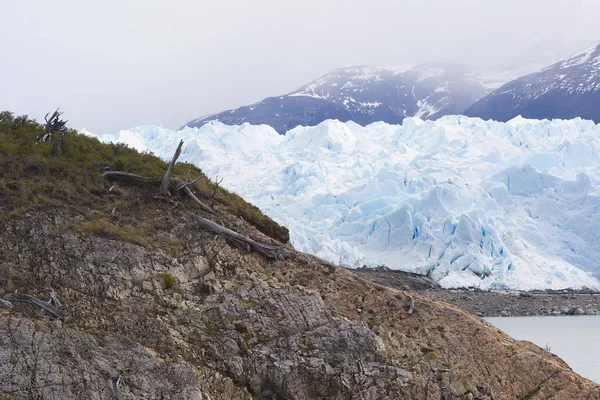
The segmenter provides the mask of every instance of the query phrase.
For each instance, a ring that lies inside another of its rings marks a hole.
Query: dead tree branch
[[[214,181],[210,180],[211,183],[213,184],[211,194],[211,199],[210,208],[214,208],[216,201],[216,195],[220,185],[222,182],[224,178],[221,178],[219,181],[217,176]]]
[[[191,185],[196,182],[188,183],[183,181],[178,178],[171,179],[177,183],[177,190],[183,190],[187,195],[189,197],[203,210],[210,213],[213,213],[213,210],[196,197],[189,187]]]
[[[172,170],[179,156],[180,156],[183,144],[183,140],[180,140],[180,142],[164,176],[162,182],[160,189],[160,194],[166,198],[171,197],[168,189],[171,180],[171,176]]]
[[[56,294],[53,288],[51,286],[50,289],[50,299],[47,303],[52,304],[59,309],[62,307],[62,306],[56,295]]]
[[[61,120],[60,117],[63,113],[58,109],[48,118],[49,112],[45,116],[45,132],[38,137],[38,141],[45,142],[50,142],[53,140],[54,134],[60,134],[64,140],[64,135],[67,129],[66,126],[67,121]]]
[[[66,312],[46,302],[29,295],[17,293],[14,293],[9,296],[8,300],[14,301],[27,302],[54,315],[55,318],[59,319],[64,322],[67,316]]]
[[[13,304],[8,301],[4,299],[0,298],[0,306],[7,308],[13,308]]]
[[[201,176],[190,182],[184,181],[178,178],[172,178],[172,180],[177,182],[178,184],[177,190],[178,189],[179,191],[182,187],[180,186],[185,186],[189,187],[194,185],[195,184],[201,179],[202,179],[202,176]]]
[[[240,234],[204,218],[199,218],[198,223],[200,228],[206,229],[219,235],[224,237],[228,242],[238,248],[248,251],[252,250],[268,258],[278,260],[282,260],[286,258],[285,250],[282,248],[258,242],[246,236]]]

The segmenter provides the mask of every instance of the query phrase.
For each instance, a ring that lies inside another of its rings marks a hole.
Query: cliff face
[[[16,303],[13,309],[0,308],[0,391],[14,398],[66,399],[320,399],[518,399],[599,399],[600,387],[572,373],[560,359],[531,344],[513,340],[480,319],[448,305],[414,295],[415,312],[407,314],[410,301],[408,294],[371,283],[314,257],[294,252],[286,261],[272,261],[230,247],[223,239],[193,226],[194,213],[181,212],[175,216],[150,203],[156,210],[151,243],[143,246],[80,232],[74,228],[88,217],[63,210],[33,212],[14,218],[4,218],[0,238],[0,296],[17,291],[45,299],[51,286],[69,315],[65,323],[45,318],[33,307]],[[270,240],[232,215],[222,215],[220,223],[265,242]]]

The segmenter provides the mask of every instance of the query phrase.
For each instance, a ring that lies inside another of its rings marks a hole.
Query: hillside
[[[487,93],[483,85],[469,67],[442,63],[427,63],[403,72],[398,72],[390,69],[358,66],[337,69],[289,94],[268,98],[254,104],[202,117],[186,123],[187,127],[200,127],[210,121],[218,121],[231,125],[239,125],[243,123],[271,125],[280,135],[298,125],[309,126],[316,125],[327,119],[336,119],[344,122],[351,120],[361,125],[365,125],[378,121],[393,123],[401,123],[406,116],[415,116],[425,119],[436,119],[444,115],[462,113],[467,107]]]
[[[202,179],[191,187],[201,201],[214,206],[206,212],[172,185],[170,198],[156,198],[166,163],[149,154],[141,154],[122,145],[106,144],[71,131],[52,142],[37,142],[44,129],[36,123],[4,114],[0,119],[0,224],[0,299],[0,347],[0,398],[7,399],[320,399],[516,399],[599,399],[600,387],[572,372],[559,358],[527,342],[515,341],[485,322],[452,306],[371,283],[320,259],[297,252],[284,242],[286,231],[239,198]],[[264,244],[279,248],[283,256],[271,259],[252,251],[240,250],[222,237],[199,226],[201,216]],[[202,176],[192,165],[176,164],[173,175],[186,179]],[[142,175],[143,179],[100,174],[106,168]],[[14,299],[38,299],[37,307]]]
[[[506,84],[475,103],[466,110],[465,114],[470,116],[501,121],[507,121],[519,115],[526,118],[547,119],[569,119],[579,117],[600,123],[600,84],[597,80],[600,76],[600,43],[596,43],[580,52],[534,73],[521,77]]]

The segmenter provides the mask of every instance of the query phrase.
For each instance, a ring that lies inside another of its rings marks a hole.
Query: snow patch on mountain
[[[104,141],[121,142],[142,150],[149,150],[166,159],[170,158],[180,139],[186,141],[181,160],[195,163],[209,176],[224,177],[223,185],[259,207],[267,214],[290,229],[292,244],[298,249],[346,266],[378,265],[430,275],[445,287],[463,287],[527,289],[600,288],[600,127],[587,120],[542,121],[519,118],[503,123],[459,116],[447,116],[435,121],[423,121],[418,118],[406,118],[401,126],[377,122],[364,127],[352,122],[326,121],[314,127],[297,127],[280,136],[271,126],[228,126],[214,121],[201,127],[175,131],[153,126],[144,126],[99,137]]]

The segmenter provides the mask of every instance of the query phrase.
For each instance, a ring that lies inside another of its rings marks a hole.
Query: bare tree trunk
[[[285,249],[278,247],[258,242],[246,236],[240,234],[204,218],[199,218],[198,223],[201,228],[209,230],[223,237],[231,244],[238,248],[248,251],[252,250],[268,258],[279,260],[282,260],[286,258]]]
[[[180,142],[173,157],[163,178],[162,183],[160,189],[160,194],[166,198],[171,197],[168,189],[171,180],[171,176],[172,170],[177,160],[181,153],[183,142],[181,139]]]

